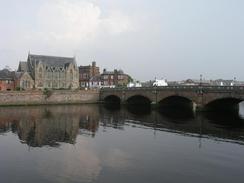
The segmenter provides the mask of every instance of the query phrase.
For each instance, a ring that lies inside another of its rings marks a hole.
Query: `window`
[[[118,75],[118,79],[121,80],[125,79],[124,78],[123,75]]]
[[[47,75],[47,76],[50,80],[52,77],[52,72],[49,71]]]
[[[58,74],[60,73],[56,72],[55,72],[53,73],[53,77],[56,81],[58,78]]]
[[[53,86],[55,89],[58,85],[56,81],[53,82]]]
[[[42,68],[39,68],[39,72],[38,77],[41,78],[42,78]]]
[[[64,72],[60,72],[60,78],[63,79],[65,78],[65,73]]]
[[[73,70],[70,70],[70,80],[73,80]]]

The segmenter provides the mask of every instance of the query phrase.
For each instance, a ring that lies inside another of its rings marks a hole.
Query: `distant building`
[[[155,79],[154,84],[153,82],[153,86],[168,86],[168,82],[167,84],[166,80],[162,79],[161,80]]]
[[[19,86],[25,88],[29,88],[29,86],[32,86],[32,79],[34,82],[33,87],[37,89],[45,89],[43,88],[52,89],[75,89],[79,87],[79,71],[76,62],[75,58],[67,57],[57,57],[51,56],[37,55],[29,54],[26,62],[21,61],[19,64],[18,71],[16,72],[23,73],[19,79]]]
[[[102,87],[101,76],[99,75],[95,76],[93,76],[89,81],[89,88],[93,89],[97,88],[101,88]]]
[[[188,80],[180,81],[179,84],[182,85],[186,85],[191,86],[202,85],[206,86],[211,84],[211,81],[209,80],[204,80],[206,79],[201,80],[193,79],[186,79]]]
[[[10,71],[7,69],[2,69],[4,70],[0,70],[0,91],[7,91],[14,90],[15,88],[15,76],[14,72]]]
[[[116,69],[113,71],[108,71],[105,69],[104,69],[102,74],[101,75],[101,80],[102,86],[106,87],[121,86],[126,86],[129,82],[130,78],[129,75],[125,74],[122,70],[116,70]]]
[[[142,84],[139,82],[129,82],[127,85],[128,88],[135,87],[142,87]]]
[[[79,69],[79,79],[80,87],[88,87],[89,89],[90,85],[90,81],[91,79],[100,75],[100,71],[99,67],[96,66],[96,62],[92,62],[92,65],[84,66],[80,66]]]
[[[220,86],[233,86],[235,82],[233,80],[229,80],[217,79],[219,80],[215,80],[211,81],[211,85]]]
[[[151,81],[146,81],[141,83],[142,85],[142,87],[152,87],[154,82],[155,81],[149,80]]]

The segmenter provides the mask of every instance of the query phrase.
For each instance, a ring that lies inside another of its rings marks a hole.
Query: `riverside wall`
[[[54,91],[1,91],[0,94],[0,106],[22,105],[36,105],[55,104],[77,104],[94,103],[98,103],[99,101],[99,91],[97,90],[66,90],[58,90]]]

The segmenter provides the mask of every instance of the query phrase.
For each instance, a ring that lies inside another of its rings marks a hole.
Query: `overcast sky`
[[[26,60],[29,51],[33,54],[53,55],[70,57],[76,56],[78,65],[86,65],[95,60],[101,68],[106,68],[111,70],[115,68],[122,69],[127,73],[139,80],[147,80],[164,77],[170,80],[178,80],[190,78],[198,78],[201,73],[205,79],[216,79],[220,78],[231,79],[235,77],[239,80],[244,80],[244,0],[238,0],[6,0],[0,0],[0,69],[7,65],[17,70],[19,60]]]

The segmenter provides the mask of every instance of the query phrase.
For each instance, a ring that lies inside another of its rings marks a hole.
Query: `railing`
[[[188,90],[197,91],[201,90],[206,91],[244,91],[244,86],[210,86],[212,85],[206,86],[180,86],[176,85],[178,86],[172,86],[150,87],[139,87],[121,88],[102,88],[101,91],[139,91],[156,90]]]

